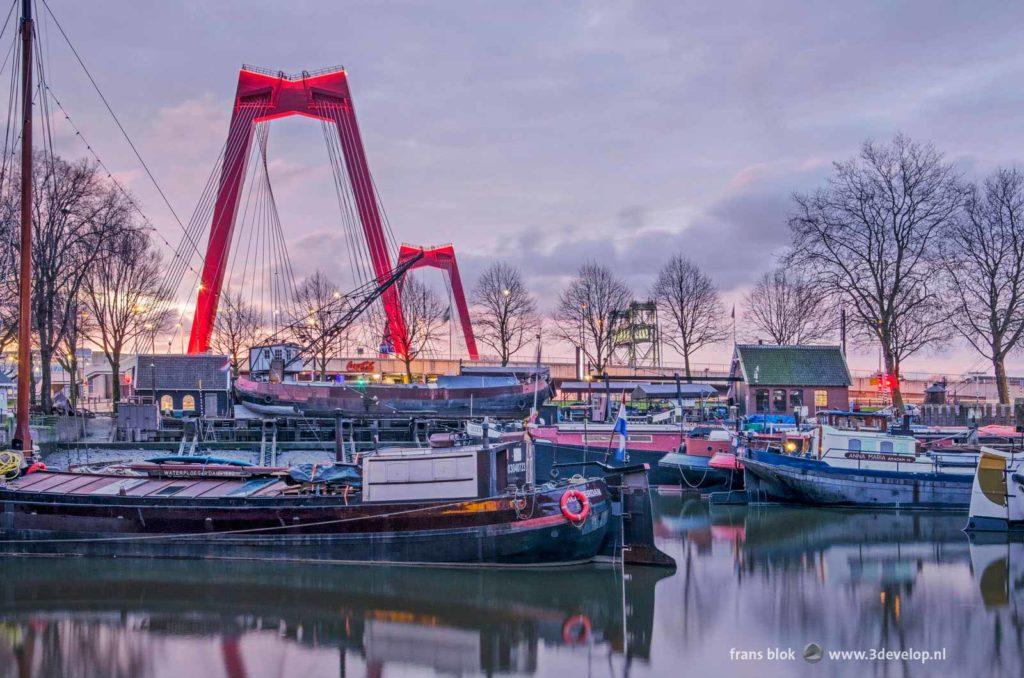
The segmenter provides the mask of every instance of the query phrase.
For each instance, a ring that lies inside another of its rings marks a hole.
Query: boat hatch
[[[151,494],[151,496],[168,496],[173,495],[189,486],[188,484],[175,484],[173,485],[169,485],[159,489]]]
[[[248,481],[236,489],[230,492],[227,496],[249,496],[270,485],[278,482],[277,478],[261,478]]]

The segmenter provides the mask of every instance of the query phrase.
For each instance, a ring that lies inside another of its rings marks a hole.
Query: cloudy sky
[[[1020,109],[1024,68],[1020,39],[1024,7],[1013,3],[867,2],[830,3],[756,2],[359,2],[247,1],[89,3],[47,0],[183,219],[193,209],[225,136],[239,65],[247,63],[293,72],[339,64],[347,68],[369,161],[398,240],[424,244],[454,241],[468,283],[495,257],[520,265],[545,306],[582,260],[597,259],[615,268],[641,296],[668,254],[681,251],[706,267],[731,305],[787,243],[791,194],[821,185],[833,160],[849,158],[865,138],[884,140],[899,132],[934,143],[970,178],[1018,161],[1024,130]],[[306,119],[275,122],[270,140],[271,174],[294,265],[301,276],[321,267],[345,281],[345,246],[320,129]],[[180,233],[47,17],[40,22],[51,86],[100,155],[136,193],[169,241],[177,243]],[[956,346],[912,361],[908,369],[984,369],[978,357]],[[53,129],[61,152],[80,155],[82,146],[58,120]],[[872,368],[876,354],[866,350],[854,366]],[[723,363],[725,347],[702,358]]]

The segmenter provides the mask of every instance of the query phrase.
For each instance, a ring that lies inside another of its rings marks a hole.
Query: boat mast
[[[20,28],[22,36],[22,139],[20,223],[21,233],[18,349],[18,387],[16,429],[14,439],[14,447],[20,449],[26,459],[32,457],[32,443],[29,422],[31,346],[32,329],[31,318],[31,287],[32,222],[31,217],[32,195],[32,73],[32,43],[33,23],[31,14],[32,0],[22,0],[22,15]]]

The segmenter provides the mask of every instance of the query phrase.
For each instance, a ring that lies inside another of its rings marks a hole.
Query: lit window
[[[191,395],[185,395],[182,400],[182,409],[185,411],[195,411],[196,408],[195,403],[195,398]]]
[[[815,390],[814,395],[814,402],[816,408],[823,408],[828,407],[828,394],[827,390]]]
[[[173,410],[173,398],[169,395],[166,394],[160,397],[160,410],[165,412]]]

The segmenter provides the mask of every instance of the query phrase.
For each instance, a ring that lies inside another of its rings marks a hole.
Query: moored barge
[[[38,472],[20,477],[0,488],[0,550],[6,553],[393,563],[430,565],[521,566],[558,565],[616,559],[639,564],[673,565],[673,561],[654,547],[650,503],[643,466],[622,470],[611,479],[574,477],[570,480],[538,486],[527,482],[533,454],[527,440],[443,449],[384,450],[362,458],[360,466],[332,466],[300,470],[252,469],[250,473],[212,476],[198,467],[190,476],[178,465],[172,474],[157,468],[142,476],[89,473]]]
[[[440,376],[434,382],[423,384],[385,384],[370,382],[313,383],[281,381],[263,381],[241,377],[234,382],[234,390],[237,401],[258,414],[299,414],[309,417],[324,417],[374,415],[392,417],[404,415],[427,415],[457,417],[478,417],[525,418],[536,404],[544,402],[551,394],[550,377],[546,369],[509,368],[505,371],[465,368],[461,374]]]

